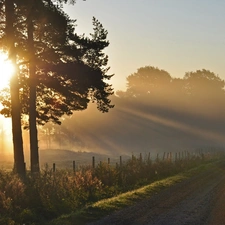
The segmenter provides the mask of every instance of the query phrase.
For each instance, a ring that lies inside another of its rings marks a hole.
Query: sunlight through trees
[[[93,18],[94,33],[89,37],[77,35],[75,31],[76,22],[72,20],[64,12],[62,8],[50,1],[10,1],[6,0],[2,2],[0,10],[2,23],[0,28],[1,32],[0,40],[2,44],[2,49],[7,53],[9,58],[17,67],[14,78],[11,79],[10,88],[11,92],[9,97],[2,97],[2,104],[4,107],[1,112],[5,115],[12,117],[12,121],[15,167],[15,171],[21,174],[25,174],[21,125],[21,115],[29,115],[29,119],[24,127],[29,128],[30,134],[31,172],[39,172],[37,124],[44,124],[49,121],[60,124],[60,117],[65,114],[70,115],[76,110],[83,110],[87,108],[89,101],[96,102],[98,109],[103,112],[106,112],[113,107],[108,97],[114,92],[111,86],[104,81],[111,79],[111,75],[107,75],[108,69],[107,65],[108,57],[102,52],[109,44],[107,37],[107,32],[102,25],[97,19]],[[58,1],[59,4],[67,1]]]

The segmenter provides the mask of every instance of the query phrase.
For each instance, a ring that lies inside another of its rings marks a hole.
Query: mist
[[[98,111],[94,103],[90,103],[87,109],[83,111],[76,111],[72,116],[61,118],[62,125],[56,125],[49,123],[42,127],[39,127],[39,145],[41,160],[43,161],[43,150],[57,149],[60,150],[71,150],[77,152],[90,152],[93,154],[100,154],[117,156],[122,154],[127,155],[152,152],[153,154],[170,151],[174,152],[187,150],[224,148],[225,144],[224,136],[225,134],[225,104],[224,81],[210,71],[204,70],[187,73],[183,79],[179,79],[173,78],[166,72],[153,67],[144,67],[128,77],[127,90],[117,92],[111,97],[111,101],[116,106],[107,113],[102,113]],[[24,131],[24,146],[26,158],[29,159],[29,135],[28,131]],[[3,150],[5,153],[10,151]],[[3,139],[1,139],[3,145]]]
[[[64,120],[61,126],[54,126],[55,132],[50,138],[51,142],[50,147],[42,137],[39,145],[43,148],[51,148],[70,149],[76,151],[98,152],[108,154],[127,154],[145,152],[154,152],[192,150],[199,148],[221,148],[224,146],[225,122],[224,112],[225,106],[219,101],[211,101],[213,102],[201,101],[186,102],[177,98],[164,101],[158,98],[150,101],[143,99],[139,101],[133,99],[121,98],[117,96],[113,96],[112,100],[116,107],[108,113],[102,114],[96,108],[94,104],[90,104],[89,108],[85,111],[81,112],[75,112],[73,116]]]

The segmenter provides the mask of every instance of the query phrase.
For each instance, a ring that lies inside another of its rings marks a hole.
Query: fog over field
[[[128,87],[126,91],[118,91],[111,98],[112,103],[116,106],[107,113],[102,113],[98,111],[95,104],[90,103],[87,110],[74,112],[72,116],[62,118],[62,125],[56,125],[49,123],[43,127],[39,127],[39,150],[54,149],[69,150],[81,152],[87,152],[100,153],[110,155],[147,153],[150,152],[155,153],[167,151],[179,151],[212,148],[223,148],[225,143],[224,139],[225,131],[225,108],[224,81],[210,71],[202,70],[191,73],[187,73],[183,79],[174,79],[166,72],[153,67],[143,67],[127,78],[128,83]],[[9,142],[10,132],[6,129],[6,133],[2,132],[1,141],[3,154],[10,153],[6,148],[10,148],[4,141]],[[28,131],[24,130],[24,145],[26,156],[29,157]],[[2,129],[6,126],[2,124]]]
[[[209,111],[206,110],[204,114],[193,110],[183,112],[179,109],[169,108],[165,106],[158,106],[154,105],[139,107],[131,104],[126,105],[118,99],[115,98],[116,106],[110,113],[103,115],[96,111],[93,106],[85,112],[75,113],[72,118],[66,120],[61,129],[62,132],[75,133],[71,137],[67,136],[69,142],[71,140],[71,148],[75,150],[94,151],[98,152],[111,153],[151,152],[164,151],[173,151],[209,147],[220,147],[224,146],[224,141],[223,137],[225,132],[224,119],[216,116],[209,115]],[[62,145],[67,145],[66,140],[62,136]]]
[[[171,151],[175,152],[187,150],[218,148],[223,148],[225,143],[225,104],[224,81],[212,72],[205,70],[198,71],[186,74],[183,79],[172,78],[167,72],[153,67],[142,67],[138,71],[127,78],[127,91],[117,91],[110,99],[115,106],[106,113],[102,113],[98,111],[95,104],[89,103],[88,109],[83,111],[77,111],[71,116],[62,118],[62,125],[55,125],[48,122],[44,127],[39,126],[39,150],[46,150],[55,149],[64,150],[70,150],[78,152],[88,152],[99,153],[109,155],[133,154],[146,153],[150,152],[154,154],[158,153]],[[10,133],[6,128],[1,137],[2,153],[6,155],[11,152],[5,149],[11,149],[4,141],[9,143]],[[24,130],[24,145],[26,158],[29,158],[29,136],[28,131]],[[40,153],[42,161],[45,154]],[[1,129],[8,125],[4,124]]]
[[[127,154],[143,152],[152,152],[193,150],[197,148],[223,148],[225,143],[224,139],[225,129],[225,110],[224,81],[210,71],[203,70],[185,74],[184,79],[175,79],[170,76],[166,79],[161,71],[152,67],[145,67],[138,70],[138,72],[128,77],[128,87],[126,91],[118,91],[111,99],[115,107],[107,113],[100,113],[94,104],[90,104],[87,110],[80,112],[75,112],[73,116],[65,118],[61,126],[54,126],[46,125],[45,130],[39,131],[41,148],[65,148],[77,151],[90,151],[111,154]],[[135,77],[134,84],[131,83]]]

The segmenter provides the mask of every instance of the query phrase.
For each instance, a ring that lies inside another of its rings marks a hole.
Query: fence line
[[[152,162],[166,161],[171,163],[180,161],[185,160],[189,160],[194,157],[198,157],[203,158],[206,153],[204,154],[202,150],[201,150],[197,152],[190,152],[186,151],[171,153],[173,152],[163,152],[163,154],[161,158],[159,153],[156,154],[156,158],[154,160],[153,158],[150,152],[149,152],[147,157],[143,158],[142,153],[140,153],[139,157],[135,157],[132,153],[131,159],[127,159],[127,161],[130,160],[139,160],[141,164],[142,163],[153,161]],[[121,155],[119,158],[119,164],[117,161],[115,164],[116,168],[124,166],[123,165],[123,159]],[[78,167],[78,166],[75,160],[73,160],[72,163],[72,169],[74,173]],[[96,163],[95,156],[93,156],[92,159],[92,168],[95,169],[96,167]],[[52,165],[52,169],[54,173],[56,170],[56,164],[55,161]],[[111,160],[109,157],[107,160],[107,164],[111,166]],[[103,162],[101,161],[99,161],[99,165],[101,166]],[[217,152],[214,153],[217,154]]]

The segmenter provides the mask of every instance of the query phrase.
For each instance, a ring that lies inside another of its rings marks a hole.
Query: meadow
[[[187,152],[180,154],[178,153],[171,159],[171,153],[164,153],[162,157],[157,156],[154,160],[150,158],[150,154],[143,156],[141,154],[137,156],[133,156],[129,159],[125,161],[121,161],[115,165],[111,165],[109,161],[105,162],[102,161],[95,165],[93,163],[89,165],[80,167],[79,170],[67,169],[55,169],[46,164],[42,169],[40,174],[31,174],[28,170],[25,180],[21,180],[17,175],[10,171],[2,169],[0,171],[0,224],[18,225],[27,224],[37,225],[40,224],[63,224],[57,221],[66,215],[77,214],[90,206],[97,205],[106,199],[110,199],[125,193],[132,193],[132,191],[155,182],[191,169],[203,164],[217,160],[223,156],[222,152],[211,151],[206,153],[200,152],[193,154]],[[109,212],[113,210],[114,206],[108,203]],[[83,218],[80,222],[82,225]]]

